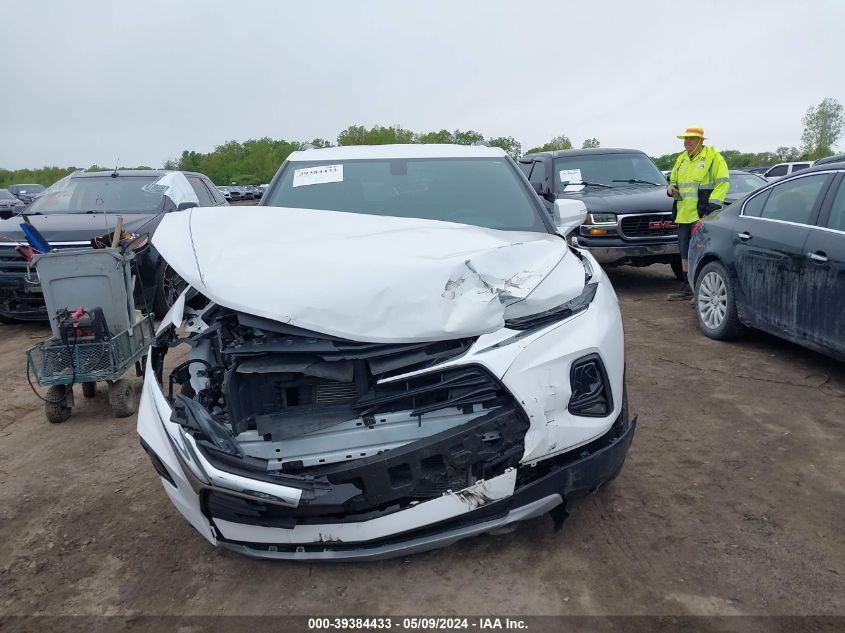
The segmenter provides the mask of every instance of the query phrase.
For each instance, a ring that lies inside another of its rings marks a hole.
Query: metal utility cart
[[[74,405],[73,385],[81,382],[84,398],[94,398],[98,381],[108,384],[108,398],[115,417],[127,417],[137,410],[137,399],[132,383],[120,377],[133,365],[140,376],[143,369],[142,358],[155,336],[152,314],[144,316],[135,310],[132,295],[131,261],[135,255],[120,248],[64,250],[37,255],[34,259],[51,322],[52,337],[26,351],[28,368],[35,377],[39,385],[49,387],[44,398],[46,419],[53,424],[67,420]],[[79,337],[79,327],[69,326],[62,316],[81,307],[98,308],[99,327],[106,334],[93,340]]]

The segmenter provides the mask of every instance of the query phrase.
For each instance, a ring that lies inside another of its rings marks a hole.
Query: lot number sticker
[[[338,165],[326,165],[294,170],[293,187],[305,186],[343,181],[343,164]]]
[[[559,170],[559,176],[560,182],[563,183],[571,182],[571,185],[567,184],[564,191],[579,191],[585,187],[582,185],[573,183],[580,183],[582,180],[581,169],[570,169],[568,170]]]

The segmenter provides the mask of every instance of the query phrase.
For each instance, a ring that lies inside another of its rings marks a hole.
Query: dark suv
[[[46,320],[48,316],[35,271],[15,248],[19,244],[27,244],[20,224],[26,220],[41,233],[54,249],[91,247],[91,239],[112,232],[118,215],[124,218],[124,230],[130,233],[152,234],[166,213],[194,206],[222,206],[227,204],[223,196],[206,176],[197,173],[148,170],[124,170],[112,172],[76,172],[59,181],[37,197],[21,214],[0,221],[0,322],[22,320]],[[183,282],[161,258],[150,244],[137,251],[134,266],[136,272],[135,305],[147,312],[153,312],[161,318],[182,290]]]
[[[518,164],[551,213],[555,198],[569,198],[583,201],[588,211],[587,222],[569,236],[572,244],[589,250],[602,265],[611,266],[626,264],[642,266],[658,263],[670,264],[675,275],[681,278],[682,274],[677,239],[677,227],[672,221],[672,199],[665,194],[666,180],[650,158],[638,149],[591,149],[550,151],[527,155],[519,159]]]

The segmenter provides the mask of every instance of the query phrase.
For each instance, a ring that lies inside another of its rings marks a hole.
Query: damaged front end
[[[163,321],[151,353],[138,418],[139,435],[173,504],[208,541],[249,555],[268,558],[352,560],[379,558],[427,550],[555,510],[559,526],[571,498],[591,492],[620,471],[633,435],[624,396],[624,338],[617,301],[611,285],[591,256],[570,249],[560,236],[538,232],[507,232],[438,221],[288,208],[255,208],[253,224],[207,208],[170,216],[155,235],[154,244],[190,286]],[[259,249],[252,275],[241,275],[219,235],[240,244],[249,225],[276,226],[273,244]],[[176,365],[172,348],[185,342],[190,348],[188,360]]]
[[[160,385],[167,385],[167,400],[172,410],[170,421],[178,425],[213,469],[302,491],[296,504],[271,494],[212,484],[206,472],[193,483],[201,490],[202,509],[211,519],[258,526],[290,528],[316,520],[354,522],[385,516],[454,491],[465,491],[461,499],[473,509],[489,501],[471,490],[477,482],[492,480],[517,467],[523,454],[529,419],[500,381],[479,365],[465,364],[437,371],[430,368],[461,357],[474,342],[474,337],[428,343],[370,344],[343,340],[223,308],[196,294],[189,304],[191,359],[163,375],[164,356],[177,339],[172,323],[159,336],[150,360]]]

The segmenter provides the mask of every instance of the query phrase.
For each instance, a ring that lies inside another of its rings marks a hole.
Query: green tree
[[[338,135],[337,141],[339,146],[360,145],[403,144],[414,143],[414,133],[399,126],[385,127],[377,125],[371,129],[367,129],[363,126],[350,126]]]
[[[673,167],[679,153],[678,151],[677,153],[667,154],[652,158],[654,162],[660,170],[668,170]]]
[[[438,131],[434,131],[415,136],[415,143],[426,144],[450,144],[455,143],[455,137],[453,133],[445,129]]]
[[[489,144],[494,147],[498,147],[504,150],[509,156],[515,160],[519,158],[521,154],[521,144],[512,137],[497,137],[489,141]]]
[[[810,106],[803,119],[802,149],[809,159],[816,159],[832,154],[834,147],[842,133],[845,120],[843,116],[843,107],[836,99],[825,98],[816,106]]]
[[[552,138],[549,142],[541,146],[530,149],[525,153],[532,153],[544,151],[553,151],[571,149],[573,146],[570,139],[564,134]]]
[[[792,162],[800,159],[801,153],[797,148],[793,147],[780,146],[775,152],[779,162]]]
[[[595,148],[600,148],[600,142],[594,137],[590,138],[584,140],[582,144],[582,149]]]
[[[453,142],[462,145],[471,145],[479,141],[483,140],[484,136],[480,133],[473,130],[468,130],[464,131],[456,130],[453,134]]]

